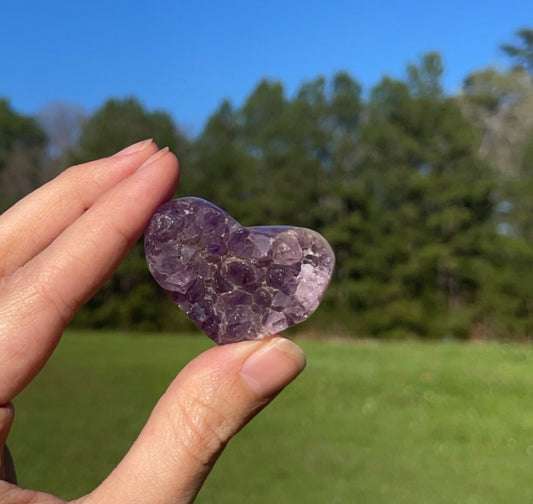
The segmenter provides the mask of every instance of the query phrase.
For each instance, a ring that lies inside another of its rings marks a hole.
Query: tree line
[[[194,195],[208,199],[229,212],[244,225],[289,224],[317,229],[332,243],[337,259],[335,277],[321,308],[306,325],[306,330],[387,338],[391,337],[530,339],[533,334],[533,29],[518,30],[512,43],[501,46],[510,61],[508,69],[486,68],[467,75],[460,93],[448,95],[442,87],[443,64],[439,54],[431,51],[407,66],[403,80],[386,76],[367,93],[347,71],[305,82],[293,96],[288,96],[281,81],[261,80],[239,108],[225,100],[209,118],[202,132],[195,139],[185,134],[165,111],[149,111],[136,98],[110,99],[91,115],[74,106],[54,103],[32,118],[15,113],[7,99],[0,100],[0,204],[3,209],[68,166],[105,156],[143,138],[152,137],[161,146],[168,145],[180,158],[182,174],[177,196]],[[174,330],[188,327],[188,323],[148,274],[140,241],[103,289],[98,292],[72,323],[78,326]]]

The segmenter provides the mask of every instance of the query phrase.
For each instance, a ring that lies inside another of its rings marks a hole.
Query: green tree
[[[423,58],[420,66],[408,66],[409,79],[407,83],[386,78],[372,90],[367,120],[362,131],[362,148],[365,154],[359,172],[359,198],[368,198],[354,207],[354,214],[344,218],[359,226],[360,236],[354,235],[352,249],[346,236],[343,254],[349,258],[350,268],[342,263],[345,298],[351,308],[359,311],[360,322],[369,333],[382,335],[411,334],[425,336],[466,336],[470,327],[480,315],[476,311],[476,301],[482,281],[482,274],[489,266],[483,259],[483,244],[491,233],[493,204],[491,198],[493,184],[490,170],[477,156],[478,137],[453,100],[442,95],[438,78],[443,70],[433,54]],[[365,227],[363,216],[373,223]]]
[[[160,111],[148,112],[136,98],[127,98],[125,99],[110,99],[84,124],[78,143],[72,154],[72,162],[82,162],[110,155],[128,145],[146,138],[152,138],[161,147],[167,146],[180,157],[181,161],[185,163],[189,148],[189,141],[181,131],[177,128],[172,119],[166,112]]]
[[[321,77],[303,84],[292,99],[286,98],[280,85],[276,83],[261,83],[245,104],[239,114],[243,130],[242,139],[245,151],[254,159],[254,203],[258,211],[257,216],[265,222],[274,224],[285,223],[323,229],[328,221],[328,209],[335,206],[335,197],[331,190],[331,185],[342,170],[352,170],[351,164],[357,140],[357,130],[361,111],[360,88],[346,73],[338,73],[331,82]]]
[[[440,54],[437,52],[430,52],[423,55],[420,64],[409,63],[407,67],[408,82],[412,95],[419,98],[438,98],[443,96],[443,90],[441,80],[444,68]]]
[[[533,94],[532,64],[533,31],[524,29],[516,32],[518,43],[505,45],[501,47],[514,64],[508,71],[502,71],[491,68],[472,73],[465,80],[462,94],[458,100],[465,114],[479,130],[482,136],[479,153],[495,169],[498,183],[494,195],[495,206],[494,219],[497,232],[487,244],[484,257],[493,267],[486,272],[480,293],[480,308],[484,315],[483,331],[486,335],[502,338],[532,338],[533,293],[531,273],[531,264],[533,260],[533,223],[531,197],[533,186]]]
[[[503,44],[501,48],[513,61],[517,65],[524,68],[533,76],[533,29],[525,28],[517,31],[515,34],[517,40],[515,43]]]
[[[132,249],[113,276],[79,313],[74,323],[83,326],[135,329],[174,328],[185,320],[179,317],[178,311],[168,297],[148,274],[141,240]],[[134,97],[122,100],[113,99],[106,102],[83,126],[78,144],[73,150],[70,163],[78,163],[107,156],[130,144],[145,138],[153,138],[160,147],[169,146],[180,158],[181,165],[186,165],[190,147],[187,138],[181,133],[167,113],[159,111],[148,112]]]
[[[33,118],[18,114],[11,107],[7,99],[0,99],[0,182],[1,186],[0,199],[0,209],[4,210],[23,196],[43,183],[43,179],[41,167],[46,139],[45,134]]]
[[[216,204],[237,218],[242,219],[243,224],[253,224],[254,212],[255,168],[255,159],[246,152],[246,148],[243,142],[243,134],[238,115],[229,101],[224,101],[217,110],[209,119],[203,132],[194,143],[190,169],[183,173],[180,183],[180,192],[204,198]]]
[[[333,167],[341,157],[334,158],[336,145],[343,146],[344,152],[339,151],[347,162],[353,150],[353,138],[348,139],[357,123],[361,107],[359,99],[360,88],[345,74],[338,74],[329,85],[323,77],[303,84],[293,99],[287,99],[281,83],[261,81],[238,111],[226,101],[209,120],[205,131],[195,144],[194,167],[191,171],[190,180],[200,195],[212,200],[227,209],[246,224],[268,223],[272,224],[287,223],[321,228],[325,221],[325,208],[332,199],[329,185],[339,167]]]

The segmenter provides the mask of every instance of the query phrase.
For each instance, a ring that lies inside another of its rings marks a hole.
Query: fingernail
[[[158,159],[162,157],[169,152],[169,147],[165,147],[154,154],[150,157],[140,166],[138,170],[141,170],[149,166],[153,163]]]
[[[240,373],[242,377],[248,384],[257,397],[261,399],[269,398],[280,390],[289,383],[304,369],[306,362],[305,354],[296,344],[286,338],[276,337],[253,353],[245,362],[242,367]]]
[[[121,150],[115,154],[113,155],[118,157],[138,152],[144,149],[153,143],[153,139],[150,138],[133,144]]]

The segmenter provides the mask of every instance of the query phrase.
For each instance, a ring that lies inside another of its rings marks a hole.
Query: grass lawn
[[[196,502],[201,503],[286,503],[503,504],[533,503],[533,348],[526,346],[407,342],[399,343],[300,341],[308,355],[308,369],[229,445]],[[17,417],[9,441],[22,485],[56,493],[65,498],[76,498],[96,485],[120,459],[137,434],[161,392],[188,360],[211,344],[203,336],[137,336],[106,333],[67,333],[46,369],[16,401]]]

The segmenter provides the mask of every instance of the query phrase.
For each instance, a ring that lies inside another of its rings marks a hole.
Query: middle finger
[[[56,178],[30,194],[0,216],[0,278],[11,274],[35,256],[45,248],[65,229],[90,207],[99,196],[134,172],[148,157],[157,151],[157,146],[150,139],[138,143],[110,158],[106,158],[70,168]]]

